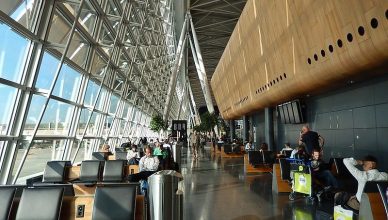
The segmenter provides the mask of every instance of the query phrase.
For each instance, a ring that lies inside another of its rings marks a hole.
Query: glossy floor
[[[183,154],[181,171],[184,177],[184,219],[187,220],[255,220],[264,219],[268,220],[273,219],[300,219],[304,220],[315,219],[331,219],[327,213],[332,205],[327,203],[312,203],[308,200],[302,197],[294,201],[289,201],[288,194],[280,194],[272,193],[272,175],[268,173],[252,175],[245,175],[243,167],[243,158],[222,159],[218,156],[212,155],[208,149],[202,151],[199,159],[192,159],[190,152],[184,150]]]

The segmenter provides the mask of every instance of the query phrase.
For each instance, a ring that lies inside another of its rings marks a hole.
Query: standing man
[[[299,145],[305,145],[305,149],[307,153],[307,154],[312,155],[313,150],[316,149],[320,151],[318,152],[322,152],[322,148],[324,144],[324,140],[317,132],[313,131],[312,132],[307,124],[303,126],[301,131],[299,141]]]

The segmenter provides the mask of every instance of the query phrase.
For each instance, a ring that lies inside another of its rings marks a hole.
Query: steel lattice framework
[[[26,168],[26,162],[33,149],[50,144],[51,159],[67,159],[77,162],[80,156],[96,150],[100,144],[105,143],[115,146],[132,138],[143,136],[156,136],[147,128],[152,115],[162,113],[165,106],[168,86],[177,45],[174,24],[174,7],[173,0],[59,0],[3,0],[0,4],[0,18],[1,24],[10,34],[18,37],[24,44],[25,56],[19,59],[23,67],[18,78],[7,78],[5,73],[0,72],[0,88],[8,88],[15,94],[8,103],[11,113],[5,117],[0,136],[0,183],[16,182],[20,176],[31,174],[27,172],[21,175]],[[185,86],[187,79],[182,73],[178,78],[177,87],[173,97],[169,119],[183,118],[190,118],[190,107]],[[0,50],[10,53],[6,48],[13,46],[0,45]]]

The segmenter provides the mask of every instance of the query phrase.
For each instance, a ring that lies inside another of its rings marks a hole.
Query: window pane
[[[124,107],[121,117],[125,119],[129,118],[128,117],[129,103],[125,101],[124,103]]]
[[[103,135],[105,136],[109,135],[110,129],[113,124],[112,125],[113,121],[113,117],[109,116],[107,116],[104,125]]]
[[[97,135],[97,128],[98,130],[97,123],[97,119],[101,118],[101,115],[99,113],[95,112],[93,112],[92,115],[90,122],[89,122],[86,135],[90,136],[94,136]]]
[[[22,181],[23,177],[24,177],[41,172],[43,172],[47,161],[54,160],[62,160],[66,140],[35,140],[32,145],[30,150],[24,163],[20,174],[18,178],[18,182]],[[26,147],[28,147],[28,143],[26,142],[22,144],[18,152],[17,159],[17,164],[21,164],[20,163],[21,158],[25,151]],[[14,174],[16,173],[16,169],[14,169]]]
[[[68,52],[67,52],[66,56],[71,60],[77,64],[81,67],[84,67],[86,61],[86,57],[89,47],[89,45],[86,40],[81,37],[77,30],[76,30],[71,41]]]
[[[15,164],[12,171],[12,176],[14,177],[16,174],[18,168],[19,168],[21,161],[22,158],[26,150],[28,142],[20,142],[17,144],[17,148]],[[25,184],[25,182],[23,182],[19,184]]]
[[[107,63],[99,53],[95,52],[93,56],[93,59],[91,68],[91,72],[93,75],[101,77],[104,76],[106,69],[106,67]]]
[[[17,90],[18,89],[1,84],[0,85],[0,100],[2,100],[2,106],[0,109],[0,133],[1,135],[5,135],[7,130],[10,123],[9,123],[11,116],[11,114],[15,104],[16,94],[17,94]]]
[[[56,48],[61,54],[65,45],[68,40],[68,39],[70,32],[71,26],[68,21],[64,19],[60,12],[56,9],[53,16],[51,21],[51,25],[49,33],[48,40],[51,43],[62,45]]]
[[[115,96],[117,95],[112,95],[111,98],[111,102],[109,108],[109,113],[110,113],[114,114],[116,111],[117,105],[118,107],[119,97]]]
[[[102,88],[101,93],[99,97],[97,102],[96,109],[97,109],[101,111],[103,110],[104,106],[106,103],[105,104],[107,93],[107,92],[105,88]]]
[[[102,48],[107,55],[110,56],[111,51],[112,52],[114,41],[114,36],[112,36],[112,34],[109,30],[104,24],[101,29],[99,40],[99,42],[102,46]]]
[[[124,135],[124,131],[126,123],[126,121],[122,120],[118,121],[120,122],[119,133],[119,135]]]
[[[80,91],[80,89],[81,75],[76,71],[70,67],[66,64],[64,64],[58,77],[53,93],[55,95],[71,101],[76,101],[78,95]]]
[[[26,60],[27,52],[28,54],[29,45],[30,41],[15,32],[5,25],[0,23],[0,77],[6,79],[16,82],[19,82],[21,78]]]
[[[85,157],[89,154],[86,153],[86,149],[87,149],[85,146],[86,143],[84,142],[90,141],[88,140],[86,141],[82,141],[82,145],[81,143],[80,148],[76,156],[74,163],[78,163],[84,161],[82,160],[90,159]],[[78,142],[75,142],[73,146],[73,150],[76,151],[76,149],[78,146]],[[71,157],[71,158],[72,159],[74,156]]]
[[[89,81],[87,87],[85,96],[84,101],[84,105],[89,106],[93,106],[94,103],[96,99],[98,92],[100,86],[95,83],[94,81],[90,80]]]
[[[37,123],[41,112],[46,100],[46,98],[42,96],[37,95],[33,95],[31,102],[31,104],[29,108],[25,126],[23,131],[23,135],[32,135],[33,130]]]
[[[81,113],[78,125],[77,132],[78,135],[83,135],[84,131],[86,127],[86,124],[90,116],[91,113],[92,112],[87,109],[83,109],[82,108]]]
[[[59,60],[49,53],[45,51],[43,55],[42,61],[40,67],[36,84],[36,87],[39,88],[49,90],[54,78],[54,75],[58,67],[59,61]]]
[[[35,24],[36,16],[37,13],[42,0],[17,0],[19,1],[11,0],[1,0],[0,3],[0,10],[2,11],[16,21],[21,24],[28,29],[32,31]]]
[[[95,27],[96,17],[96,13],[94,9],[90,4],[89,1],[86,1],[83,7],[80,15],[79,22],[88,32],[91,36],[92,35]]]
[[[118,131],[120,124],[120,120],[118,119],[114,119],[113,122],[113,124],[110,130],[110,133],[108,134],[111,138],[112,136],[117,137],[119,135],[119,131]]]
[[[7,143],[7,141],[0,141],[0,173],[1,173],[3,161],[4,160],[5,150]]]
[[[67,135],[70,124],[71,118],[73,111],[73,106],[68,104],[51,99],[49,102],[41,122],[38,129],[37,135]]]

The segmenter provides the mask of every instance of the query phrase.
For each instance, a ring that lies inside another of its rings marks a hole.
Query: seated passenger
[[[106,144],[103,144],[100,148],[99,152],[105,152],[109,154],[107,155],[113,155],[112,151],[111,153],[110,145]]]
[[[335,196],[335,205],[342,205],[347,206],[357,211],[360,209],[361,196],[364,190],[365,185],[367,181],[384,181],[388,180],[388,174],[385,172],[379,172],[377,169],[377,160],[374,156],[368,155],[362,160],[356,160],[353,158],[344,158],[343,160],[344,164],[352,175],[354,176],[358,183],[357,191],[356,195],[351,196],[344,192],[337,193]],[[356,166],[361,165],[363,170],[359,170]]]
[[[245,151],[249,151],[254,150],[254,144],[253,146],[252,141],[251,141],[247,142],[247,144],[245,146]]]
[[[286,155],[287,153],[288,152],[293,151],[293,150],[290,145],[291,144],[287,142],[287,143],[284,144],[284,148],[279,152],[283,155]]]
[[[159,146],[155,147],[153,153],[153,155],[157,157],[158,158],[161,165],[162,169],[164,169],[168,154],[167,149],[165,149],[160,143]]]
[[[151,151],[151,149],[148,145],[145,149],[145,156],[142,157],[139,162],[139,170],[140,172],[136,174],[132,174],[128,176],[128,180],[131,182],[137,182],[141,180],[147,180],[148,177],[153,174],[158,170],[159,165],[159,161],[157,157],[152,156]]]
[[[130,150],[128,150],[127,155],[128,164],[131,165],[138,165],[139,163],[140,158],[140,154],[141,153],[137,152],[137,146],[133,144],[134,145],[132,145]]]
[[[339,187],[337,179],[332,175],[331,171],[327,169],[328,167],[320,157],[320,153],[319,149],[315,149],[314,148],[311,162],[312,176],[312,177],[316,179],[324,184],[325,188],[328,187],[337,189]]]
[[[167,138],[164,142],[163,147],[165,149],[169,148],[171,151],[171,145],[168,141]]]
[[[268,151],[268,144],[264,142],[260,145],[260,151]]]
[[[307,160],[309,158],[307,152],[305,151],[305,147],[302,145],[300,145],[300,146],[292,151],[290,158],[300,159],[304,159]]]

